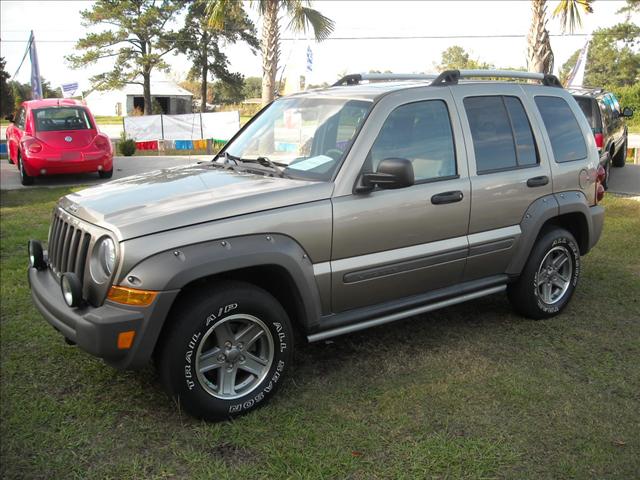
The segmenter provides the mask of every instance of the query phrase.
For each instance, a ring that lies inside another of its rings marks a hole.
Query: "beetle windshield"
[[[354,137],[356,132],[372,105],[369,101],[341,99],[292,97],[277,100],[256,118],[225,150],[228,156],[243,160],[252,160],[267,159],[277,165],[285,166],[285,172],[288,176],[312,180],[329,181],[340,164]]]
[[[84,130],[91,129],[91,123],[85,109],[80,107],[53,107],[49,108],[37,109],[33,111],[35,123],[36,131],[54,131],[77,130]]]

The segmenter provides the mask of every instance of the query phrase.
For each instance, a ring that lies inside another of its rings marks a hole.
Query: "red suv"
[[[16,118],[7,117],[12,123],[6,130],[9,162],[18,165],[22,185],[33,185],[34,177],[55,174],[98,172],[101,178],[111,178],[113,171],[113,150],[109,137],[98,131],[95,120],[87,107],[78,101],[69,99],[43,99],[23,102]]]

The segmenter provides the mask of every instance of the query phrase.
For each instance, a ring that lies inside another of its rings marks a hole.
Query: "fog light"
[[[46,169],[41,169],[40,172],[41,175],[46,175],[47,171]]]
[[[76,307],[80,304],[82,297],[82,289],[80,281],[78,277],[75,273],[67,272],[62,275],[61,282],[61,287],[65,303],[70,307]]]
[[[101,165],[98,166],[98,171],[102,171],[103,170],[103,166]]]
[[[41,270],[46,269],[46,263],[44,257],[42,245],[39,241],[35,240],[29,240],[28,242],[29,262],[29,266],[36,269]]]

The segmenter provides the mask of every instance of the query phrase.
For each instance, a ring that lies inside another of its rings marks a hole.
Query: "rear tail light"
[[[110,140],[106,138],[101,136],[97,136],[95,140],[95,145],[99,148],[103,150],[109,151],[111,149]]]
[[[596,204],[602,200],[605,194],[605,190],[603,184],[606,178],[606,171],[604,167],[600,165],[597,170],[596,184],[595,188],[596,188],[595,192]]]
[[[603,145],[603,134],[601,133],[595,133],[594,136],[596,145],[598,149],[602,149]]]
[[[41,144],[37,142],[31,142],[27,148],[30,153],[38,153],[42,151],[42,144]]]

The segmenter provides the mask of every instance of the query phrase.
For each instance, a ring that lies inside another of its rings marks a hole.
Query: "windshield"
[[[371,107],[371,102],[359,100],[293,97],[277,100],[245,129],[225,150],[228,155],[243,160],[256,160],[263,157],[276,164],[286,166],[284,173],[289,176],[312,180],[329,181],[338,167],[358,128]]]
[[[84,130],[91,129],[91,125],[86,110],[80,107],[53,107],[34,110],[34,114],[35,126],[37,131],[53,131],[76,130]]]

